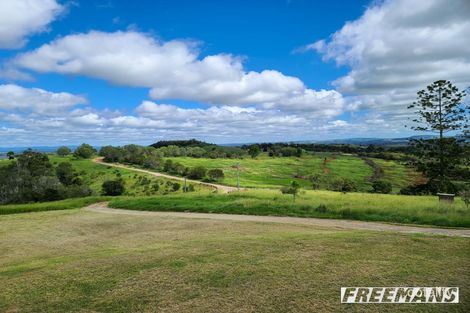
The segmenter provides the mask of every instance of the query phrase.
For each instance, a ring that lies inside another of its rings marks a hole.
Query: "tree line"
[[[18,155],[14,161],[4,166],[0,166],[0,204],[21,203],[58,200],[68,198],[92,196],[93,191],[84,181],[82,177],[83,173],[78,173],[72,166],[70,162],[61,162],[55,168],[46,154],[37,152],[28,150]]]
[[[168,156],[175,156],[162,154],[162,149],[166,149],[175,147],[179,149],[192,149],[198,147],[192,147],[186,148],[184,147],[170,146],[158,148],[142,146],[132,144],[120,147],[112,146],[105,146],[100,149],[99,154],[105,162],[114,162],[131,164],[141,166],[147,169],[162,171],[171,174],[186,177],[193,179],[200,179],[208,181],[221,181],[224,177],[224,172],[220,169],[211,169],[207,170],[204,166],[187,167],[178,162],[175,162],[169,159],[164,160],[163,157]]]

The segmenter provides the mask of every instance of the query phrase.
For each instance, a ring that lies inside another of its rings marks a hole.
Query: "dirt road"
[[[259,222],[291,224],[306,225],[314,227],[345,229],[367,230],[376,231],[386,231],[402,233],[416,233],[432,235],[457,236],[460,237],[470,237],[470,229],[451,229],[441,228],[423,227],[371,222],[347,220],[310,218],[290,217],[264,216],[247,215],[225,214],[203,213],[177,212],[140,211],[109,208],[106,203],[97,203],[83,208],[84,210],[107,214],[139,215],[161,217],[184,218],[206,219]]]
[[[141,169],[117,163],[107,163],[103,161],[103,158],[96,158],[92,161],[102,165],[123,168],[134,171],[149,174],[157,177],[161,177],[180,181],[184,181],[184,178],[167,174],[160,173],[158,172],[154,172],[149,170]],[[222,192],[223,193],[228,193],[232,192],[237,191],[237,188],[214,183],[208,183],[195,180],[187,179],[187,183],[199,184],[202,185],[207,186],[214,189]]]

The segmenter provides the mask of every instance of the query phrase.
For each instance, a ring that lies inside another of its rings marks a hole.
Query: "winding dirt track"
[[[96,158],[92,161],[102,165],[123,168],[134,171],[149,174],[158,177],[162,177],[174,180],[184,181],[184,178],[161,173],[132,167],[117,163],[107,163],[103,161],[103,158]],[[208,183],[195,180],[187,179],[187,182],[206,186],[222,192],[223,193],[228,193],[232,192],[237,191],[236,187],[227,186],[213,183]]]
[[[373,222],[368,222],[348,220],[287,217],[246,215],[228,214],[201,213],[179,212],[136,211],[135,210],[115,209],[108,207],[107,203],[97,203],[86,207],[83,210],[107,214],[112,214],[135,215],[161,217],[182,218],[207,219],[252,222],[263,222],[289,224],[306,225],[314,227],[342,229],[367,230],[374,231],[385,231],[403,233],[415,233],[433,235],[453,236],[462,237],[470,237],[470,229],[452,229],[424,227],[402,225]]]

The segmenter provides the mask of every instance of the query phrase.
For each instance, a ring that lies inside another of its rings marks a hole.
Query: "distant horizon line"
[[[420,137],[424,137],[428,138],[433,137],[437,137],[434,135],[415,135],[411,136],[391,137],[357,137],[339,138],[319,140],[311,139],[298,140],[278,141],[261,141],[239,142],[219,143],[215,143],[198,139],[197,140],[204,142],[209,143],[215,144],[223,146],[231,146],[252,144],[271,143],[324,143],[328,142],[349,141],[355,141],[362,140],[366,141],[381,140],[404,140],[412,138]],[[57,148],[62,146],[71,147],[77,147],[83,143],[77,144],[65,144],[43,145],[29,145],[7,146],[0,146],[0,150],[7,149],[25,149],[32,148],[30,149],[39,148]],[[187,139],[164,139],[153,142],[166,141],[171,141],[186,140],[195,139],[197,138],[191,138]],[[106,146],[111,144],[89,144],[95,147],[101,147]],[[150,146],[152,143],[148,144],[137,144],[140,145],[145,145]],[[134,144],[132,143],[128,143],[123,145]],[[4,151],[0,151],[1,154]]]

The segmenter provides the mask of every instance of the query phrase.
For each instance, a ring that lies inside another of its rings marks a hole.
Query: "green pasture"
[[[182,157],[168,158],[187,167],[203,166],[208,169],[219,168],[225,172],[225,178],[222,183],[233,186],[237,184],[237,172],[236,165],[240,163],[240,186],[250,188],[254,187],[261,188],[276,188],[287,185],[295,179],[303,188],[309,189],[312,185],[308,177],[315,175],[320,175],[321,179],[320,185],[321,189],[329,189],[335,180],[341,178],[348,178],[354,182],[359,191],[370,191],[371,183],[369,179],[373,173],[371,168],[360,158],[353,155],[322,153],[310,154],[300,157],[281,157],[273,158],[263,154],[254,159],[249,158],[237,159],[221,159],[199,158]],[[385,174],[384,179],[391,182],[396,193],[401,188],[415,182],[417,174],[411,169],[394,161],[377,162],[381,167],[383,164]]]

